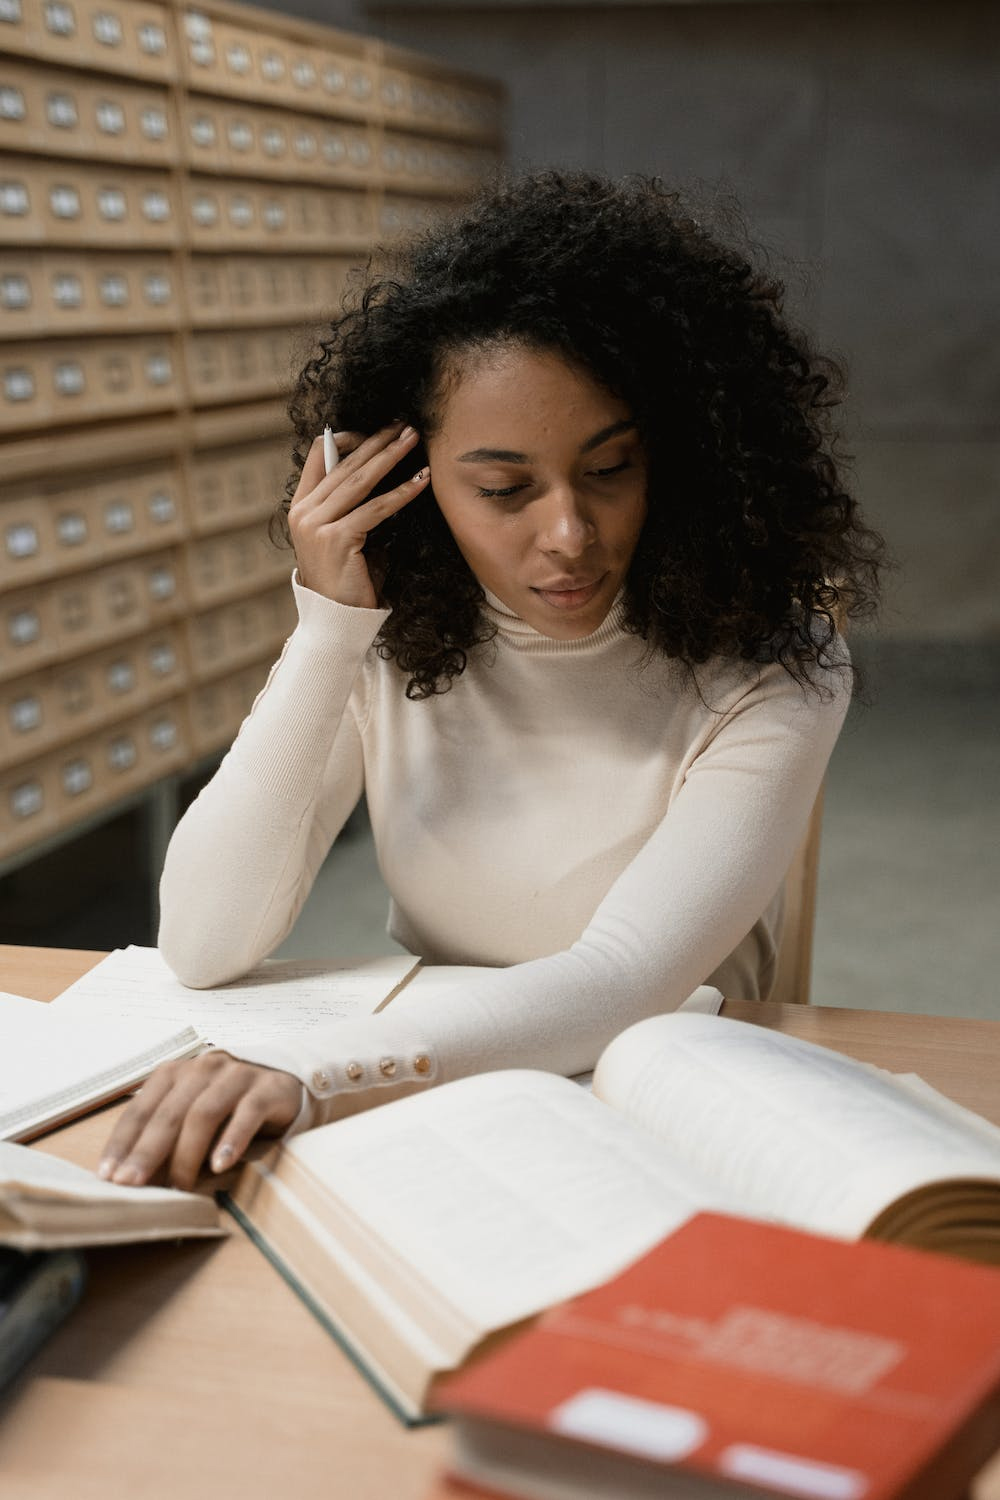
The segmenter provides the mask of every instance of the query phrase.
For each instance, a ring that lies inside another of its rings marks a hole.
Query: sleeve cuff
[[[299,621],[298,629],[302,638],[311,644],[328,648],[332,642],[342,649],[353,647],[362,653],[368,649],[390,612],[386,609],[354,607],[337,602],[306,587],[301,581],[297,568],[293,571],[291,580]]]
[[[286,1071],[299,1079],[303,1086],[302,1104],[286,1135],[361,1111],[440,1083],[442,1075],[436,1049],[419,1027],[400,1023],[400,1019],[380,1014],[342,1022],[320,1032],[279,1039],[248,1040],[237,1047],[228,1046],[226,1050],[243,1061]]]

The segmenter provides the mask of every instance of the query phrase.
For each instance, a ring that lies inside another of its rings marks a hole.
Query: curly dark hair
[[[865,526],[839,472],[831,413],[842,397],[839,367],[819,357],[782,316],[783,285],[708,232],[657,179],[634,177],[615,182],[583,172],[546,172],[495,179],[462,213],[434,226],[403,247],[376,255],[302,373],[290,405],[299,471],[312,438],[324,425],[367,432],[404,419],[424,435],[436,431],[442,401],[464,354],[506,342],[559,353],[630,407],[646,449],[649,509],[626,582],[626,628],[691,668],[717,655],[779,663],[805,685],[829,662],[838,622],[875,611],[883,539]],[[369,547],[381,602],[391,609],[377,646],[408,675],[407,695],[418,699],[447,689],[466,666],[468,652],[493,634],[479,608],[483,597],[429,490],[374,532]],[[389,489],[427,463],[422,443],[378,488]],[[275,520],[284,523],[287,497]]]

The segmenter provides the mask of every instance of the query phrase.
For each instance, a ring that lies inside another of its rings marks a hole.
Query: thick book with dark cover
[[[86,1280],[86,1262],[77,1250],[25,1253],[0,1246],[0,1391],[10,1382],[55,1329],[67,1318],[80,1299]]]
[[[455,1375],[439,1382],[435,1405],[454,1420],[456,1475],[525,1500],[620,1500],[669,1495],[672,1500],[733,1500],[737,1497],[794,1496],[812,1500],[957,1500],[1000,1442],[1000,1271],[918,1251],[872,1243],[852,1244],[716,1214],[701,1214],[604,1286],[559,1307]]]

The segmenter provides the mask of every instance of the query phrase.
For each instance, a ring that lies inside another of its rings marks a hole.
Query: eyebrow
[[[510,450],[483,448],[477,448],[459,456],[457,462],[468,463],[497,462],[515,464],[525,464],[530,461],[528,455]],[[634,419],[623,419],[602,429],[586,441],[579,450],[581,454],[591,452],[613,437],[636,428]]]

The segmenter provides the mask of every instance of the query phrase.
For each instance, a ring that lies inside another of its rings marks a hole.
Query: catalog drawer
[[[173,25],[165,6],[150,0],[27,0],[0,0],[0,38],[4,51],[64,65],[92,67],[103,72],[127,74],[131,78],[169,81],[177,75],[177,56]]]
[[[112,162],[102,166],[19,156],[0,158],[0,244],[21,245],[165,248],[177,244],[181,230],[176,190],[168,173],[131,169]]]
[[[11,432],[48,424],[61,425],[101,418],[176,408],[181,399],[177,350],[174,335],[149,336],[126,339],[96,339],[76,342],[57,340],[28,344],[0,343],[0,432]]]
[[[179,466],[171,463],[112,471],[103,478],[86,477],[71,487],[50,481],[26,488],[0,505],[3,553],[0,563],[0,586],[9,587],[96,565],[117,555],[125,556],[163,546],[181,538],[186,531]]]
[[[0,685],[0,767],[28,760],[58,744],[83,736],[108,723],[174,694],[186,686],[187,672],[179,626],[172,626]]]
[[[185,549],[188,585],[192,608],[199,610],[228,598],[233,598],[268,587],[279,578],[289,579],[294,563],[294,556],[289,550],[276,547],[268,538],[266,523],[260,521],[235,531],[217,533],[189,543]]]
[[[0,121],[6,148],[13,151],[36,151],[58,156],[170,165],[178,160],[178,143],[172,103],[165,89],[34,65],[0,56]]]
[[[122,253],[108,255],[76,250],[41,252],[26,250],[0,250],[0,338],[25,338],[29,336],[174,328],[181,319],[180,290],[176,269],[169,256]]]
[[[263,534],[266,522],[285,494],[285,483],[293,467],[289,439],[269,440],[221,449],[196,452],[190,458],[187,471],[188,518],[191,531],[201,534],[220,531],[256,519]],[[289,569],[292,565],[290,553],[286,553]]]

